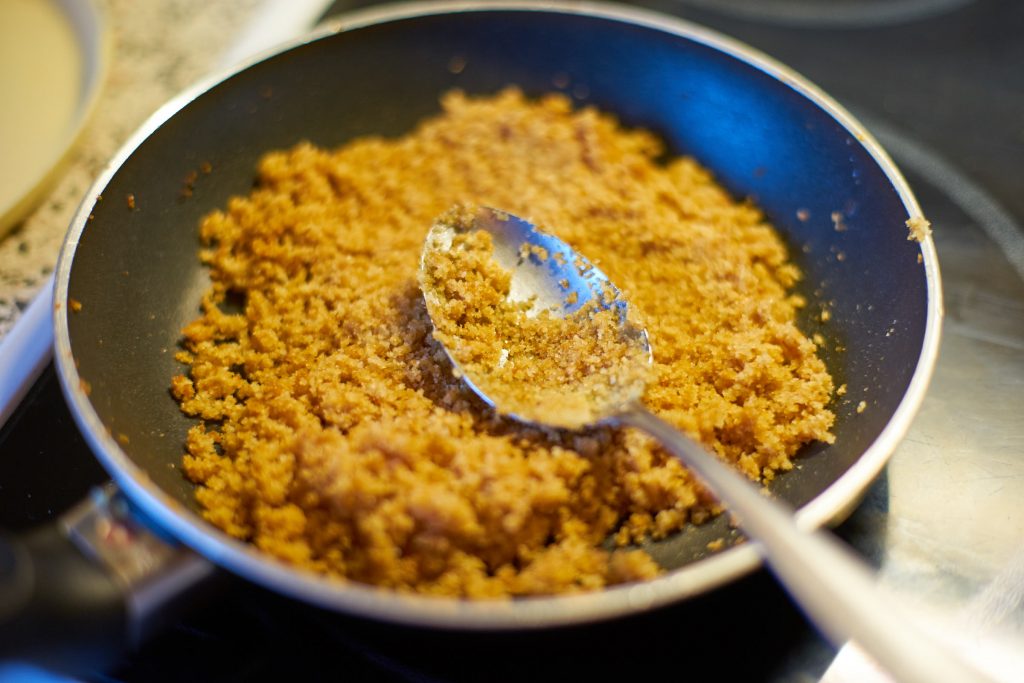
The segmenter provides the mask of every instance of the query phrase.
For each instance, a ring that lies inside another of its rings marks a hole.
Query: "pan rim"
[[[55,363],[64,396],[87,443],[121,489],[156,524],[217,565],[282,594],[337,611],[405,625],[474,630],[512,630],[564,626],[627,615],[681,601],[734,580],[760,566],[760,557],[755,543],[742,544],[642,583],[621,585],[582,595],[533,597],[507,601],[468,601],[415,596],[327,577],[286,565],[219,530],[153,484],[106,430],[81,385],[71,349],[67,303],[70,275],[75,253],[93,204],[122,165],[157,129],[196,98],[241,71],[269,57],[334,34],[389,23],[445,14],[520,11],[584,16],[652,29],[703,44],[760,70],[807,98],[849,132],[880,167],[911,217],[921,217],[921,210],[903,175],[872,135],[843,107],[795,71],[747,45],[699,25],[653,11],[600,2],[546,2],[534,0],[443,0],[401,3],[352,12],[299,39],[289,41],[197,82],[157,110],[125,143],[88,189],[73,219],[58,258],[54,291]],[[810,530],[838,520],[849,513],[892,455],[922,403],[937,359],[943,313],[937,253],[930,235],[920,242],[927,290],[926,328],[914,374],[897,408],[883,430],[846,472],[797,512],[798,525]]]

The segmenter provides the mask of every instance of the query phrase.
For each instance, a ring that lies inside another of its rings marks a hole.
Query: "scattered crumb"
[[[117,440],[120,444],[125,446],[129,445],[130,441],[129,436],[124,433],[118,433]]]
[[[810,217],[810,212],[806,209],[802,208],[796,211],[796,215],[797,219],[802,222],[806,222]]]
[[[198,171],[192,170],[187,174],[183,180],[182,186],[179,192],[179,198],[188,198],[193,196],[195,184],[198,178]]]
[[[134,194],[130,193],[126,197],[126,201],[127,207],[131,210],[136,210],[136,200]]]
[[[78,312],[82,310],[82,303],[74,298],[68,297],[68,303],[69,309],[73,312]]]
[[[844,396],[847,392],[847,384],[843,383],[845,384],[840,385],[836,391],[836,395],[839,396]]]
[[[717,552],[724,548],[725,544],[724,539],[716,539],[711,541],[706,544],[707,549],[712,552]]]
[[[88,381],[84,379],[80,379],[79,383],[79,387],[82,392],[87,396],[91,394],[92,389],[91,385]]]
[[[548,258],[548,252],[544,247],[537,245],[527,243],[523,243],[518,250],[520,259],[526,260],[533,256],[537,261],[542,262],[546,261]]]
[[[209,175],[213,169],[212,163],[205,161],[200,164],[198,168],[188,172],[183,179],[181,187],[179,191],[179,199],[187,199],[193,196],[200,174],[205,175]]]
[[[835,232],[843,232],[847,230],[847,226],[846,226],[843,213],[839,211],[835,211],[831,213],[831,219],[834,225]]]
[[[928,238],[931,234],[931,226],[930,222],[922,216],[915,216],[908,219],[905,223],[909,230],[907,239],[921,242]]]
[[[862,400],[863,401],[860,401],[856,407],[856,411],[859,415],[860,414],[864,412],[867,406],[867,405],[866,401]]]

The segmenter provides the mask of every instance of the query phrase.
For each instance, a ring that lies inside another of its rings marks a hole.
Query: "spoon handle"
[[[619,423],[640,429],[659,440],[663,446],[696,474],[738,518],[739,525],[760,545],[760,551],[779,580],[811,619],[837,646],[852,638],[896,679],[908,683],[963,683],[991,680],[924,633],[891,601],[881,595],[867,566],[833,536],[825,531],[804,531],[798,527],[792,511],[783,504],[766,496],[750,481],[722,463],[702,446],[644,408],[637,406],[618,416]]]

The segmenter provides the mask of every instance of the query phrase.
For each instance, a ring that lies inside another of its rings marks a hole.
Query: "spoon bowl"
[[[553,319],[576,321],[584,325],[602,312],[617,323],[616,344],[623,352],[620,358],[643,366],[632,368],[621,364],[614,376],[614,385],[596,394],[583,385],[594,382],[591,376],[577,378],[587,402],[576,401],[567,409],[566,396],[575,392],[562,381],[532,386],[529,403],[518,399],[521,392],[507,382],[493,381],[492,372],[468,371],[462,354],[448,343],[441,344],[464,382],[483,400],[501,414],[526,423],[541,423],[549,427],[577,429],[587,425],[613,423],[622,412],[642,397],[653,361],[648,333],[634,318],[621,292],[599,268],[556,236],[539,230],[526,220],[496,209],[481,207],[453,210],[434,223],[427,235],[421,257],[420,280],[428,311],[435,323],[445,315],[445,283],[435,275],[446,260],[452,259],[459,235],[481,230],[490,236],[491,259],[502,270],[511,274],[505,300],[521,307],[526,317],[532,319],[545,315]],[[550,359],[557,366],[559,359]]]

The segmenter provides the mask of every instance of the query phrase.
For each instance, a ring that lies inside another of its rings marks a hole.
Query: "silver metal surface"
[[[879,479],[842,530],[851,543],[879,567],[879,586],[946,623],[961,647],[997,664],[1001,656],[1010,662],[1001,672],[1007,680],[1024,680],[1024,522],[1024,276],[1024,232],[1011,215],[951,163],[882,121],[866,121],[908,175],[933,226],[934,238],[943,267],[946,308],[942,348],[930,389],[907,435]],[[808,642],[772,681],[814,680],[820,672],[823,643]],[[858,681],[859,663],[846,652],[828,672],[827,681]]]
[[[931,388],[912,427],[887,469],[889,519],[882,568],[883,581],[895,587],[924,595],[937,604],[960,604],[1000,572],[1024,543],[1024,277],[1018,257],[1024,247],[1024,234],[1006,218],[999,206],[951,166],[898,133],[879,127],[888,145],[916,180],[930,215],[935,216],[935,239],[942,262],[947,296],[943,346]]]
[[[942,207],[943,222],[935,224],[935,237],[943,262],[948,295],[944,342],[933,385],[909,434],[894,456],[887,471],[888,501],[880,579],[884,584],[936,606],[959,610],[1007,565],[1024,542],[1024,432],[1021,409],[1024,398],[1024,280],[1006,252],[970,213],[977,215],[978,205],[949,206],[957,197],[927,190],[927,196]],[[923,182],[956,187],[965,179],[934,174],[943,169],[926,158],[912,160],[908,168],[921,174]],[[1018,245],[1024,244],[1024,235],[1017,233]]]
[[[129,638],[133,644],[141,644],[165,617],[165,608],[172,599],[180,601],[185,593],[213,575],[215,569],[211,563],[180,544],[155,532],[135,515],[121,493],[113,485],[93,490],[91,495],[61,518],[61,524],[71,541],[87,556],[106,569],[124,588],[128,611]]]

